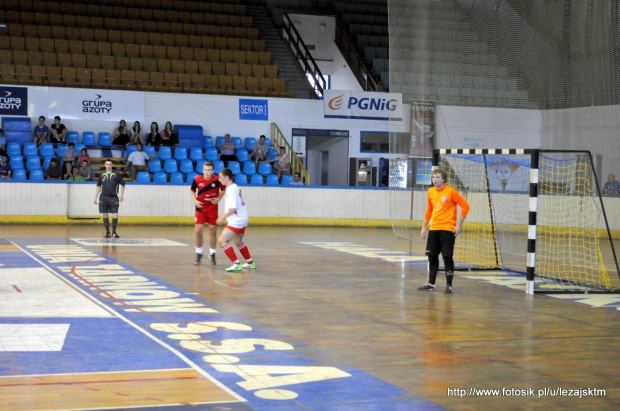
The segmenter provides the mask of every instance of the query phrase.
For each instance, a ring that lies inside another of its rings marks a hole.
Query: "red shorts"
[[[226,228],[233,232],[237,234],[244,234],[245,232],[245,227],[243,228],[239,228],[233,227],[229,225],[228,225],[224,228]]]
[[[216,225],[216,221],[218,217],[218,208],[204,208],[200,210],[195,210],[195,224],[200,225],[208,224],[211,225]]]

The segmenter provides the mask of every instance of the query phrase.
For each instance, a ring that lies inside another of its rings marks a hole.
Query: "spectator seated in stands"
[[[303,180],[302,182],[300,174],[299,172],[295,172],[293,176],[293,180],[290,183],[290,185],[296,186],[300,186],[304,185]]]
[[[276,158],[269,160],[262,161],[271,163],[276,162],[279,164],[274,164],[273,167],[274,172],[276,173],[279,180],[282,175],[286,175],[290,174],[290,170],[291,160],[289,155],[285,151],[285,147],[281,146],[280,148],[280,153]]]
[[[225,166],[228,167],[228,161],[238,161],[236,154],[236,148],[235,143],[231,141],[231,137],[228,133],[225,136],[224,142],[221,143],[220,151],[221,155],[220,156],[220,160],[225,162]]]
[[[75,145],[73,142],[69,142],[67,150],[63,153],[62,160],[64,165],[69,164],[72,166],[77,164],[77,155],[74,149],[75,149]]]
[[[0,180],[10,180],[12,177],[12,169],[10,164],[9,163],[9,159],[7,155],[2,153],[2,157],[0,163]]]
[[[90,157],[86,148],[82,148],[81,151],[77,164],[80,165],[85,161],[90,168]]]
[[[34,127],[33,134],[33,142],[37,144],[37,147],[40,147],[40,145],[49,141],[50,134],[50,130],[45,124],[46,117],[40,115],[38,125]]]
[[[143,145],[139,143],[136,146],[136,150],[129,155],[126,170],[131,170],[131,180],[135,182],[137,171],[144,171],[148,172],[149,168],[147,164],[147,160],[152,160],[154,157],[150,156],[143,151]]]
[[[602,190],[602,193],[608,195],[612,196],[616,196],[620,195],[620,182],[616,180],[615,179],[615,175],[612,173],[608,175],[608,180],[605,184]]]
[[[258,141],[253,146],[251,159],[253,160],[258,169],[258,162],[266,160],[266,155],[269,150],[269,146],[266,143],[266,139],[265,135],[261,135]]]
[[[161,136],[158,130],[158,125],[155,121],[151,123],[151,128],[150,132],[147,136],[146,143],[146,145],[155,147],[156,151],[158,151],[161,144]]]
[[[6,138],[4,137],[4,133],[3,129],[0,128],[0,155],[5,155],[7,154],[6,150],[7,146]]]
[[[73,167],[72,163],[69,162],[67,163],[68,162],[64,163],[63,176],[62,180],[67,180],[73,176]]]
[[[179,145],[179,141],[178,137],[173,130],[173,126],[169,120],[165,125],[165,129],[161,132],[161,145],[171,147],[175,147]]]
[[[53,157],[50,161],[50,165],[46,171],[46,179],[49,180],[62,180],[63,174],[62,168],[60,166],[58,159],[54,158]]]
[[[72,169],[72,173],[71,177],[67,178],[67,181],[86,181],[85,177],[83,177],[80,173],[79,167],[75,166],[73,166]]]
[[[50,142],[57,144],[64,144],[68,130],[63,123],[62,125],[60,116],[54,116],[54,124],[52,124],[50,131]]]
[[[84,177],[85,181],[91,181],[92,179],[92,171],[89,162],[86,160],[82,160],[80,163],[79,171],[81,176]]]
[[[120,120],[119,125],[113,132],[112,137],[112,144],[120,146],[124,146],[128,145],[131,139],[131,130],[127,128],[125,120]]]
[[[140,144],[144,147],[146,144],[141,132],[141,126],[139,121],[135,121],[132,129],[133,135],[130,140],[129,145],[135,145]]]

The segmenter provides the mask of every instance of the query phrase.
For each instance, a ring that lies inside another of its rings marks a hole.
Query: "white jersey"
[[[246,207],[239,187],[233,183],[225,189],[225,212],[231,209],[235,209],[237,211],[227,217],[227,225],[236,228],[245,228],[248,224],[248,211]]]

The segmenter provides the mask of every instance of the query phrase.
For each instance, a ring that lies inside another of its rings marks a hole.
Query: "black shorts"
[[[430,230],[428,234],[427,244],[426,251],[426,255],[431,256],[437,256],[441,253],[442,257],[452,257],[453,255],[454,246],[456,237],[453,232],[449,231],[439,230]]]
[[[100,195],[99,200],[99,213],[111,213],[113,214],[118,213],[119,205],[119,196],[108,196]]]

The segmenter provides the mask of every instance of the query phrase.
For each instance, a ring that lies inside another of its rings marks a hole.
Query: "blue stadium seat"
[[[22,180],[26,180],[26,173],[25,169],[21,168],[22,169],[13,169],[12,178],[13,180],[17,180],[21,181]]]
[[[212,162],[214,163],[214,173],[217,174],[218,174],[221,169],[225,168],[224,166],[224,162],[220,160]]]
[[[242,163],[249,160],[249,157],[248,152],[246,149],[242,148],[240,149],[238,149],[236,155],[238,159],[239,162]]]
[[[163,168],[165,172],[171,174],[169,173],[177,172],[178,170],[178,164],[176,160],[172,159],[166,159],[164,163],[164,168]]]
[[[265,143],[269,148],[273,147],[271,145],[271,139],[268,137],[266,137]]]
[[[202,149],[201,147],[192,147],[190,150],[189,158],[193,161],[196,161],[204,159]]]
[[[35,156],[31,156],[27,158],[26,163],[26,168],[30,171],[36,170],[40,170],[42,168],[41,165],[41,160],[39,156]]]
[[[137,151],[137,146],[135,145],[130,145],[127,147],[127,151],[126,156],[128,157],[132,152]]]
[[[158,158],[161,160],[165,160],[170,159],[172,158],[172,154],[171,149],[169,146],[160,146],[159,151]]]
[[[253,149],[253,147],[256,142],[256,138],[252,137],[246,137],[244,143],[244,148],[249,151],[251,152]]]
[[[272,167],[271,163],[259,163],[258,172],[260,174],[264,176],[265,176],[272,173]]]
[[[44,174],[42,169],[36,169],[30,171],[29,180],[34,181],[40,181],[44,180]]]
[[[242,144],[242,140],[241,137],[231,137],[231,142],[235,143],[236,150],[243,148]]]
[[[145,171],[138,171],[136,178],[136,182],[143,183],[150,183],[151,181],[150,177],[150,173]]]
[[[181,160],[180,164],[179,171],[186,175],[194,172],[194,168],[192,160],[188,159],[183,159],[185,160]]]
[[[61,144],[57,145],[56,153],[58,158],[61,160],[65,151],[67,151],[68,148],[67,145],[59,145]]]
[[[290,184],[293,180],[293,176],[291,175],[283,175],[282,178],[281,185],[285,186],[286,185],[290,185]]]
[[[75,146],[74,150],[79,158],[79,156],[81,152],[82,148],[83,149],[87,147],[83,144],[75,144]]]
[[[41,157],[54,157],[55,153],[53,143],[44,143],[42,144],[41,144],[39,153]]]
[[[111,135],[107,132],[100,132],[98,135],[98,145],[104,147],[108,147],[112,146]]]
[[[159,159],[155,158],[153,160],[149,160],[148,163],[149,168],[150,172],[155,173],[161,171],[162,171],[161,165],[161,161]]]
[[[9,157],[15,156],[17,155],[21,156],[22,155],[20,143],[16,142],[8,142],[7,145],[6,151]]]
[[[218,152],[216,148],[207,148],[206,150],[205,159],[209,161],[217,161],[219,157],[218,154]]]
[[[218,136],[216,137],[215,148],[217,148],[219,150],[221,147],[222,142],[226,141],[224,136]]]
[[[256,174],[256,167],[254,162],[250,161],[247,161],[243,163],[243,173],[249,175]]]
[[[96,146],[95,136],[94,132],[92,132],[86,131],[88,132],[83,132],[82,137],[82,143],[86,146]]]
[[[24,143],[23,151],[23,155],[26,157],[32,156],[36,156],[38,155],[38,151],[36,143]]]
[[[9,163],[11,167],[13,170],[24,169],[24,160],[20,153],[19,155],[15,155],[10,157]]]
[[[203,136],[203,143],[202,147],[205,148],[213,148],[213,141],[212,136]]]
[[[241,169],[240,164],[238,161],[232,161],[228,162],[228,168],[232,171],[233,175],[235,175],[241,173]]]
[[[174,159],[179,160],[184,160],[188,158],[187,148],[186,147],[178,146],[180,147],[176,147],[174,151]]]
[[[44,157],[43,160],[43,164],[42,168],[45,172],[49,167],[51,162],[51,158],[54,158],[52,157]]]
[[[263,180],[263,176],[259,174],[253,174],[251,177],[250,185],[262,185],[264,184]]]
[[[155,172],[153,178],[153,183],[167,183],[167,174],[163,171],[160,170]]]
[[[194,179],[198,174],[192,171],[192,172],[186,175],[185,177],[185,181],[188,183],[189,183],[194,180]],[[202,175],[202,174],[203,173],[199,174]]]
[[[184,178],[183,174],[177,171],[170,174],[170,183],[176,184],[180,184],[184,183]]]
[[[235,183],[240,186],[247,185],[248,185],[248,180],[246,175],[242,173],[241,173],[234,175],[235,179]]]
[[[157,154],[154,146],[144,146],[143,149],[144,152],[148,155],[154,158],[157,157]]]
[[[266,155],[267,158],[271,160],[271,159],[275,159],[278,155],[278,151],[277,151],[274,149],[269,149]]]
[[[279,183],[278,178],[276,174],[268,174],[266,177],[266,184],[269,185],[279,185]]]
[[[207,161],[205,160],[198,160],[196,163],[195,171],[199,174],[203,175],[203,164]]]
[[[66,142],[67,144],[71,142],[75,143],[73,144],[78,144],[79,142],[79,136],[78,132],[74,131],[68,131],[66,137]]]

